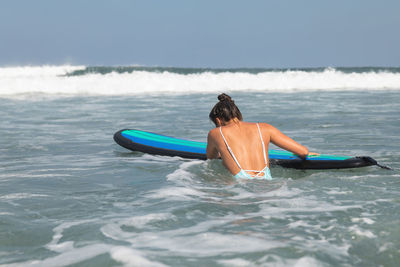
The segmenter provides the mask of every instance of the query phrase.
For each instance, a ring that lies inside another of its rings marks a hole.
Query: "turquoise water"
[[[400,261],[400,113],[400,90],[382,88],[378,90],[295,90],[290,92],[239,90],[229,92],[247,120],[268,122],[315,152],[340,155],[369,156],[395,169],[390,171],[374,167],[344,170],[304,171],[275,167],[271,169],[274,181],[235,181],[217,160],[207,161],[187,160],[131,152],[114,143],[112,134],[123,128],[134,128],[192,140],[205,141],[207,133],[213,126],[208,119],[209,111],[216,101],[218,92],[187,92],[183,94],[160,93],[99,95],[93,94],[76,94],[24,93],[0,97],[0,264],[14,266],[240,266],[397,266]]]

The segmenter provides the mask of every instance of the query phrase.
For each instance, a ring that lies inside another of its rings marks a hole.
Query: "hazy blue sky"
[[[0,4],[0,65],[53,64],[120,65],[172,66],[185,67],[300,67],[337,66],[400,66],[400,0],[375,1],[367,0],[312,0],[308,1],[282,0],[271,1],[252,0],[248,1],[222,0],[145,0],[141,1],[129,0],[71,0],[67,1],[51,0],[2,0]]]

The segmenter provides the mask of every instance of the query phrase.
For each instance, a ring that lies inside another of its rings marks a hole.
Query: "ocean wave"
[[[84,66],[74,66],[68,65],[56,66],[47,65],[43,66],[26,66],[4,67],[0,67],[0,79],[14,78],[31,77],[37,77],[35,78],[44,77],[49,77],[62,75],[66,75],[69,73],[73,73],[77,71],[81,71],[87,68]]]
[[[0,96],[4,97],[28,94],[74,95],[136,95],[165,93],[172,94],[210,93],[240,91],[263,91],[286,92],[316,90],[328,91],[337,90],[400,90],[400,72],[398,68],[386,69],[373,68],[341,69],[328,68],[322,69],[298,69],[294,70],[286,69],[277,70],[257,69],[234,69],[230,70],[159,68],[131,67],[104,67],[103,71],[100,67],[92,69],[84,66],[32,66],[28,67],[0,67]]]

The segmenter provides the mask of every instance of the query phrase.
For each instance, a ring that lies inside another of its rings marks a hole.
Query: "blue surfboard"
[[[150,132],[132,129],[124,129],[114,133],[114,139],[116,143],[130,150],[157,155],[172,156],[176,156],[184,158],[206,160],[206,143],[172,137]],[[352,168],[369,166],[378,164],[375,160],[370,157],[357,157],[330,155],[326,155],[322,154],[317,156],[310,156],[306,159],[302,159],[292,153],[286,151],[269,149],[269,156],[270,164],[277,165],[288,168],[303,169],[333,169]]]

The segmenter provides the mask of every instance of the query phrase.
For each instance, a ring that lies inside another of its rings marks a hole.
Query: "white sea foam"
[[[176,170],[172,173],[167,175],[167,180],[172,181],[178,182],[182,180],[189,179],[195,176],[195,174],[191,173],[189,169],[193,166],[198,165],[204,164],[204,161],[194,160],[193,161],[185,162],[182,163],[177,170]]]
[[[12,193],[14,194],[9,194],[2,196],[0,196],[0,200],[9,200],[24,199],[38,197],[48,197],[47,195],[39,194],[21,193]]]
[[[138,157],[126,158],[126,161],[130,162],[134,162],[138,164],[165,164],[165,163],[169,164],[173,162],[178,162],[182,161],[182,158],[176,157],[163,156],[157,155],[144,154],[140,157]]]
[[[66,266],[79,263],[103,254],[108,254],[116,261],[123,264],[125,266],[153,266],[157,267],[164,266],[163,264],[146,259],[139,251],[127,247],[115,246],[100,243],[96,244],[89,244],[85,246],[75,247],[73,241],[59,242],[63,236],[63,231],[72,227],[87,223],[91,223],[96,220],[83,220],[81,221],[66,222],[59,225],[53,229],[54,233],[52,240],[44,247],[50,250],[59,253],[58,255],[41,260],[34,260],[12,264],[2,265],[3,266]],[[154,219],[154,216],[150,216],[150,220]]]
[[[142,266],[155,267],[159,267],[166,266],[166,265],[146,259],[140,252],[131,248],[123,247],[114,247],[111,251],[111,255],[113,259],[124,264],[124,266]]]
[[[95,220],[82,220],[84,221],[66,222],[61,224],[53,229],[54,234],[51,242],[46,245],[46,248],[53,251],[59,252],[68,251],[73,249],[73,242],[71,241],[67,241],[62,243],[58,243],[63,236],[63,232],[64,230],[77,225],[93,222]]]
[[[149,231],[139,233],[125,230],[122,226],[126,225],[127,220],[117,220],[102,227],[101,230],[104,235],[118,241],[130,242],[132,247],[139,250],[150,247],[165,251],[166,255],[173,253],[176,255],[193,255],[202,257],[207,256],[215,256],[224,253],[240,253],[262,251],[284,246],[286,245],[276,240],[272,240],[264,236],[260,236],[250,233],[240,233],[242,232],[221,234],[210,230],[225,225],[231,225],[236,223],[242,216],[230,214],[229,215],[201,222],[188,227],[182,227],[172,230],[158,231],[154,228]]]
[[[55,66],[48,66],[28,66],[6,67],[0,67],[0,79],[11,78],[17,78],[15,79],[26,77],[38,78],[53,77],[66,74],[77,70],[81,70],[85,69],[85,66],[73,66],[69,65]]]
[[[194,198],[203,197],[207,195],[205,193],[198,190],[186,187],[165,187],[160,189],[152,191],[147,195],[148,198],[159,199],[165,199],[169,201],[174,200],[189,200]]]
[[[375,238],[376,236],[375,234],[368,230],[362,229],[359,227],[355,225],[350,227],[349,226],[349,231],[354,234],[362,237]]]
[[[298,259],[293,259],[283,258],[276,255],[266,255],[258,261],[256,263],[260,262],[260,264],[256,264],[244,265],[245,266],[272,266],[276,267],[281,266],[310,267],[312,267],[317,266],[315,267],[332,266],[329,264],[327,264],[309,256],[304,256]]]
[[[108,254],[116,261],[123,264],[123,266],[138,266],[161,267],[166,266],[164,264],[149,260],[138,251],[131,248],[119,246],[115,246],[104,244],[94,244],[76,248],[72,247],[53,257],[50,257],[43,260],[34,260],[2,265],[1,266],[13,267],[22,266],[54,267],[65,266],[69,266],[73,264],[78,264],[103,254]]]
[[[305,267],[322,266],[328,266],[327,264],[323,264],[323,263],[319,261],[314,258],[307,256],[306,256],[299,259],[295,262],[293,262],[293,264],[294,265],[290,264],[291,265],[295,267]]]
[[[361,223],[370,224],[374,224],[375,222],[375,221],[369,218],[352,218],[351,220],[352,222]]]
[[[287,213],[292,211],[301,212],[323,212],[342,211],[354,208],[361,208],[361,205],[336,205],[326,202],[321,201],[314,197],[309,196],[307,197],[296,198],[290,199],[272,199],[265,204],[260,204],[261,208],[265,209],[267,215],[264,215],[265,218],[269,218],[272,216],[284,217]]]
[[[290,92],[298,90],[379,90],[383,89],[390,90],[400,90],[400,73],[390,72],[359,72],[347,73],[329,68],[322,71],[302,71],[298,70],[276,71],[267,71],[259,73],[237,72],[204,72],[188,74],[182,74],[165,71],[159,72],[138,70],[130,72],[119,73],[113,72],[105,74],[95,73],[88,73],[83,75],[69,76],[63,75],[72,71],[84,69],[84,66],[45,66],[41,67],[6,67],[0,68],[0,96],[11,96],[34,93],[68,95],[131,95],[161,93],[173,93],[182,94],[229,91],[244,91],[249,90]]]
[[[236,258],[234,259],[222,260],[218,260],[218,264],[219,263],[225,266],[237,267],[246,266],[250,266],[255,265],[251,262],[240,258]]]
[[[56,256],[47,258],[43,260],[32,260],[28,261],[2,265],[1,266],[13,267],[22,266],[30,266],[35,267],[33,266],[44,267],[52,267],[67,266],[79,263],[86,260],[93,258],[99,255],[107,253],[111,250],[111,246],[103,244],[93,244],[82,247],[78,248],[72,248]]]
[[[128,219],[123,222],[123,225],[128,226],[132,226],[138,228],[142,228],[152,222],[165,221],[163,220],[176,219],[174,218],[176,217],[169,213],[158,213],[154,214],[151,214],[139,216],[132,217]]]
[[[307,212],[317,213],[348,209],[352,206],[337,206],[318,199],[312,196],[305,196],[302,190],[288,188],[283,186],[280,193],[270,193],[267,203],[258,205],[260,210],[243,214],[228,213],[224,216],[209,216],[206,221],[201,221],[192,225],[164,231],[151,223],[177,219],[171,212],[159,213],[152,213],[124,219],[115,219],[101,228],[101,232],[109,238],[116,240],[130,243],[129,249],[120,255],[127,255],[130,248],[141,253],[137,259],[134,251],[131,256],[133,261],[140,260],[141,255],[147,259],[152,258],[153,252],[145,249],[150,247],[157,250],[158,256],[169,255],[184,256],[209,257],[223,254],[265,252],[281,247],[285,247],[289,244],[295,245],[301,243],[308,251],[323,251],[335,258],[347,257],[350,245],[346,243],[338,245],[331,242],[323,232],[335,230],[334,220],[321,224],[309,223],[306,219],[311,215],[307,213],[302,216],[299,212]],[[276,218],[280,218],[291,221],[288,225],[288,234],[284,243],[267,234],[252,230],[246,231],[229,231],[223,234],[214,230],[228,227],[232,229],[241,223],[255,218],[262,220],[265,225],[273,224]],[[300,266],[321,266],[322,263],[312,258],[306,256],[289,262],[278,258],[275,262],[277,266],[295,265]],[[222,260],[217,261],[221,265],[241,266],[250,263],[240,258]],[[319,233],[317,239],[311,238],[298,238],[289,230],[295,228],[312,235]],[[357,234],[370,235],[366,231],[354,227],[351,231]],[[136,231],[128,230],[123,226],[134,226],[142,231]],[[266,263],[261,259],[257,261],[261,264]],[[129,256],[125,259],[128,263]],[[295,214],[296,220],[292,218]]]

